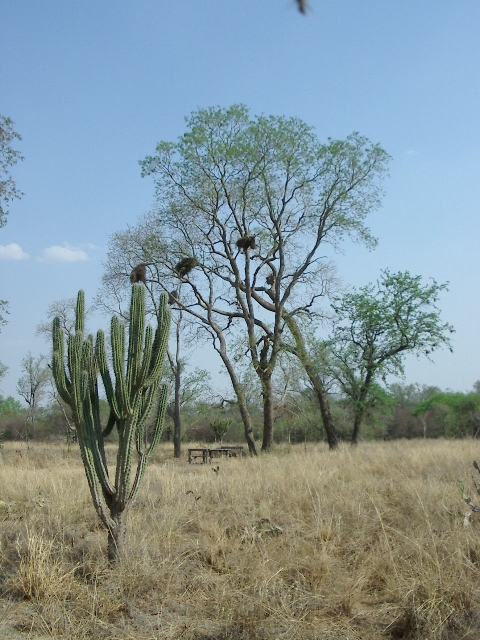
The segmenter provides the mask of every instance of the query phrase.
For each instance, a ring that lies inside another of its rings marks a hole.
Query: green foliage
[[[6,398],[0,395],[0,416],[9,413],[24,413],[23,408],[20,402],[11,396],[9,396]]]
[[[381,184],[389,158],[382,148],[356,133],[343,140],[328,140],[325,145],[320,142],[313,128],[298,118],[278,116],[252,116],[243,104],[224,108],[198,109],[187,120],[187,132],[175,142],[159,142],[155,154],[142,161],[142,174],[154,176],[157,200],[155,215],[162,237],[169,239],[169,253],[159,259],[168,270],[176,269],[171,256],[195,255],[199,262],[198,268],[183,278],[188,302],[181,307],[199,322],[215,340],[214,345],[224,361],[239,400],[250,450],[254,450],[247,404],[228,354],[223,333],[226,326],[229,334],[241,325],[246,333],[247,353],[261,384],[264,419],[262,450],[270,449],[273,433],[271,378],[281,349],[285,310],[291,307],[294,315],[306,305],[310,314],[319,297],[318,284],[325,272],[325,259],[319,255],[321,244],[337,247],[346,236],[372,247],[376,242],[365,223],[366,216],[379,206],[382,194]]]
[[[8,302],[3,300],[0,300],[0,328],[6,324],[7,324],[7,319],[6,321],[5,315],[9,313],[8,308]]]
[[[215,437],[215,441],[219,441],[222,442],[223,437],[229,430],[233,423],[233,418],[224,418],[222,419],[217,419],[210,423],[210,425],[214,433]]]
[[[0,380],[5,376],[8,370],[8,367],[1,362],[0,363]]]
[[[77,300],[75,331],[68,336],[66,358],[64,352],[64,336],[58,316],[53,323],[53,351],[52,366],[56,387],[61,397],[71,408],[90,491],[98,515],[109,532],[109,558],[114,561],[123,550],[126,510],[136,496],[149,459],[160,440],[167,401],[167,386],[160,383],[169,332],[170,316],[166,294],[161,296],[155,336],[150,326],[145,327],[145,290],[142,284],[134,284],[132,288],[127,349],[125,325],[115,316],[111,322],[111,339],[113,380],[107,362],[104,332],[98,330],[95,342],[92,335],[84,336],[85,312],[84,293],[80,290]],[[114,483],[110,478],[105,451],[105,440],[115,426],[118,436],[117,464]],[[111,411],[106,424],[101,422],[98,383],[100,374]],[[133,481],[131,475],[134,449],[137,453],[137,469]],[[156,402],[157,406],[151,429],[148,422]],[[148,431],[151,430],[151,441],[147,442]]]
[[[480,429],[480,394],[472,392],[467,394],[459,392],[440,392],[419,403],[412,415],[418,416],[424,414],[435,407],[443,407],[446,411],[446,436],[456,436],[463,437],[468,435],[476,437]]]
[[[14,130],[14,123],[10,118],[0,115],[0,227],[4,226],[8,212],[7,206],[10,201],[15,198],[20,198],[23,194],[18,190],[14,181],[9,172],[10,167],[14,165],[23,158],[19,151],[13,148],[12,143],[16,140],[21,140],[21,136]]]
[[[25,411],[19,401],[10,396],[6,398],[0,395],[0,439],[2,442],[6,440],[11,440],[19,438],[24,428],[25,420]]]
[[[453,331],[452,325],[441,322],[439,310],[436,303],[441,292],[447,288],[447,284],[438,284],[433,279],[430,284],[422,285],[420,276],[412,276],[407,272],[392,273],[385,269],[376,285],[371,284],[336,299],[332,305],[335,312],[335,327],[323,353],[323,363],[332,377],[336,380],[344,394],[350,398],[357,408],[354,427],[354,441],[366,410],[373,404],[378,404],[378,392],[380,388],[376,382],[390,374],[403,375],[403,361],[406,353],[429,356],[439,348],[451,345],[449,336]]]

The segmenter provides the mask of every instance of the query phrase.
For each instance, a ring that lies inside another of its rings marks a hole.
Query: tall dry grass
[[[256,459],[223,460],[207,466],[173,461],[170,451],[163,447],[150,467],[129,521],[128,558],[115,570],[105,560],[106,536],[92,506],[78,453],[63,446],[32,445],[18,454],[12,444],[0,451],[0,638],[55,638],[227,640],[270,639],[470,639],[480,639],[480,522],[463,527],[464,504],[456,484],[458,478],[467,479],[473,458],[480,458],[477,442],[421,441],[343,446],[333,455],[322,446],[284,448]]]

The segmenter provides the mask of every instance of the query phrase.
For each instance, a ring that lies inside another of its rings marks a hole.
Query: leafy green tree
[[[6,398],[0,395],[0,415],[3,415],[7,413],[23,413],[23,408],[20,402],[11,396],[9,396]]]
[[[404,375],[404,356],[408,353],[428,357],[439,348],[450,345],[449,334],[453,332],[452,326],[440,320],[440,312],[436,303],[441,292],[447,289],[447,284],[438,284],[434,279],[428,284],[422,284],[420,276],[413,276],[406,272],[391,273],[385,269],[376,284],[370,284],[336,299],[332,305],[335,311],[335,327],[325,348],[324,365],[337,382],[341,390],[356,407],[352,435],[352,443],[357,443],[362,422],[369,407],[377,402],[376,391],[380,388],[374,384],[390,375]]]
[[[388,388],[394,400],[394,405],[392,409],[392,413],[387,422],[386,438],[437,437],[444,435],[443,415],[434,407],[421,414],[413,415],[418,404],[441,392],[440,387],[425,385],[413,384],[391,383]]]
[[[12,143],[16,140],[21,140],[21,136],[15,131],[13,122],[10,118],[0,115],[0,228],[6,224],[6,217],[8,213],[8,205],[11,200],[15,198],[19,198],[23,195],[17,188],[15,182],[10,174],[10,168],[23,158],[19,151],[13,148]]]
[[[157,203],[155,213],[158,228],[169,247],[171,273],[176,273],[186,292],[182,308],[192,314],[206,312],[209,328],[221,323],[231,331],[246,331],[249,357],[262,388],[264,422],[262,450],[269,450],[273,440],[272,378],[282,346],[286,320],[293,334],[296,352],[303,364],[300,325],[295,321],[300,314],[308,314],[313,321],[317,320],[319,301],[325,291],[319,289],[319,277],[326,267],[320,253],[327,243],[337,249],[346,236],[374,247],[375,241],[365,223],[366,215],[380,205],[382,179],[389,158],[385,151],[358,134],[352,134],[344,140],[330,140],[325,144],[320,143],[312,127],[297,118],[266,116],[251,117],[243,104],[226,108],[199,109],[187,119],[187,132],[175,142],[159,142],[155,154],[141,162],[143,174],[155,177]],[[333,432],[335,427],[321,406],[325,427]]]
[[[414,416],[421,416],[435,407],[438,406],[445,408],[447,412],[446,419],[446,432],[444,435],[452,437],[464,437],[466,436],[477,437],[480,431],[480,394],[473,392],[469,393],[453,392],[448,391],[435,394],[423,402],[419,403],[414,412]]]
[[[210,423],[210,425],[214,433],[215,438],[215,442],[219,441],[221,445],[223,438],[229,430],[233,423],[233,418],[228,417],[221,419],[219,418]]]

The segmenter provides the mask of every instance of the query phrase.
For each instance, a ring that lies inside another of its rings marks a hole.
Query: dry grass
[[[480,456],[475,442],[421,441],[344,446],[333,455],[322,446],[276,450],[272,455],[251,459],[218,461],[218,474],[209,466],[172,461],[170,450],[162,448],[150,469],[129,521],[129,557],[114,571],[105,561],[106,538],[91,503],[78,453],[63,446],[33,445],[20,456],[8,444],[0,453],[0,637],[7,640],[59,638],[206,640],[234,639],[419,640],[479,639],[480,635],[480,521],[463,528],[464,506],[455,480],[467,477],[473,459]]]

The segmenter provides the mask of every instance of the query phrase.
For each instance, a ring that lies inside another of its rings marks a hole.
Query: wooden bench
[[[209,449],[205,448],[192,448],[188,450],[188,461],[191,465],[197,458],[201,458],[203,464],[209,461],[210,457],[209,453]]]
[[[212,458],[232,457],[243,456],[243,446],[224,446],[226,447],[212,448],[188,448],[188,461],[190,464],[195,462],[196,458],[201,459],[201,463],[206,464],[204,463],[211,462]]]
[[[227,446],[225,447],[221,447],[222,450],[224,450],[228,451],[228,457],[232,457],[243,456],[244,454],[244,447],[242,446]]]

